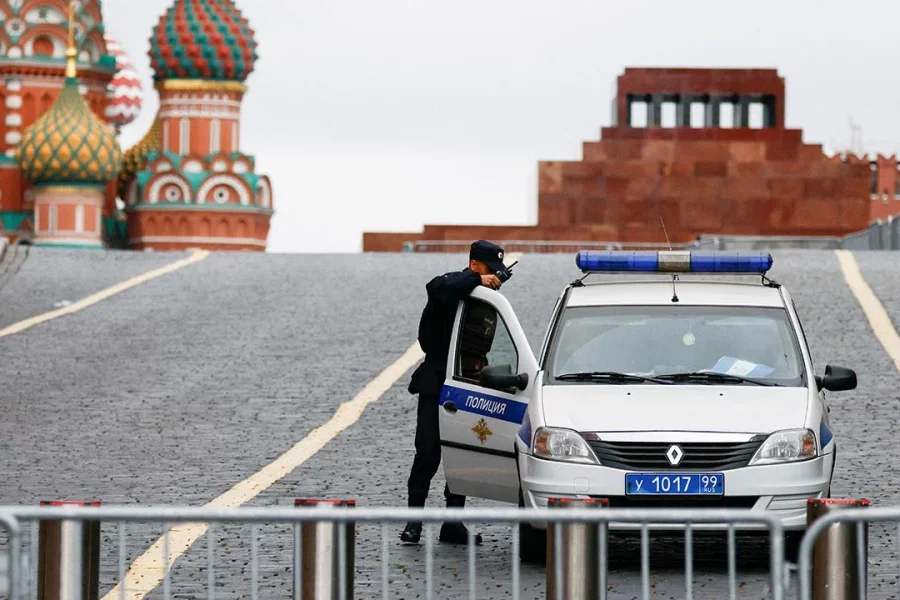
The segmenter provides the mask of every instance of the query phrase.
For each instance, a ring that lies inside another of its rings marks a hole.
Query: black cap
[[[505,269],[505,265],[503,261],[504,255],[504,251],[502,247],[488,241],[483,240],[479,240],[472,243],[469,258],[478,260],[486,264],[490,270],[496,273]]]

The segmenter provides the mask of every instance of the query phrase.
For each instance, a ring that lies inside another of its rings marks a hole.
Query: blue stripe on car
[[[442,389],[440,400],[442,406],[447,402],[453,402],[458,410],[502,420],[513,423],[521,424],[527,410],[527,403],[517,401],[487,394],[477,391],[446,385]]]
[[[527,411],[524,416],[523,422],[518,434],[519,438],[528,446],[532,445],[531,444],[532,432],[532,428],[529,417]]]
[[[833,435],[830,429],[823,420],[820,424],[820,429],[819,434],[821,446],[822,450],[832,441]]]

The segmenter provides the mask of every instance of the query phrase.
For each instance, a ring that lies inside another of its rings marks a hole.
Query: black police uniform
[[[467,297],[481,282],[481,276],[468,268],[461,271],[447,273],[431,280],[426,286],[428,299],[419,323],[418,341],[425,355],[424,361],[413,373],[408,389],[410,393],[419,395],[417,411],[417,426],[415,440],[415,455],[408,482],[408,506],[413,507],[424,507],[432,479],[439,468],[441,457],[439,422],[439,397],[444,382],[454,321],[459,302]],[[485,262],[492,271],[497,272],[503,269],[503,249],[492,243],[480,240],[472,244],[469,257]],[[457,530],[448,530],[446,523],[441,532],[441,540],[465,543],[465,531],[460,524],[453,524]],[[448,507],[462,507],[465,503],[465,496],[452,494],[445,484],[444,495]],[[404,541],[417,542],[421,528],[420,524],[410,523],[401,537]]]
[[[418,339],[425,356],[424,362],[413,373],[409,387],[410,393],[419,395],[417,413],[417,426],[415,440],[416,452],[408,482],[409,497],[408,502],[410,507],[424,507],[432,479],[439,468],[441,457],[439,422],[439,397],[445,377],[453,324],[459,301],[465,299],[481,282],[480,275],[467,269],[460,272],[452,272],[434,278],[426,286],[428,300],[420,321]],[[445,486],[444,494],[448,506],[461,507],[465,502],[465,497],[449,493],[449,488]]]

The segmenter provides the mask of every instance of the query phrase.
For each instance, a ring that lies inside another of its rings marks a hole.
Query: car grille
[[[633,471],[721,471],[746,467],[766,437],[756,436],[747,443],[675,443],[683,452],[683,459],[675,466],[671,465],[666,455],[673,443],[643,442],[614,442],[591,440],[589,443],[601,464],[608,467]]]
[[[673,509],[677,508],[746,509],[752,508],[760,498],[756,496],[670,496],[612,496],[606,497],[609,501],[610,508],[648,509],[656,508]]]

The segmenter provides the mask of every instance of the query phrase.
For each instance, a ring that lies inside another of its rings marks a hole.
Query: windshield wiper
[[[556,376],[555,379],[563,381],[596,381],[614,383],[643,383],[645,382],[670,385],[673,382],[656,378],[618,372],[577,372],[575,373],[568,373]]]
[[[712,372],[687,372],[681,373],[664,374],[657,376],[660,379],[676,382],[697,382],[720,383],[726,384],[730,383],[737,384],[749,383],[764,386],[777,386],[777,384],[750,378],[734,375]]]

